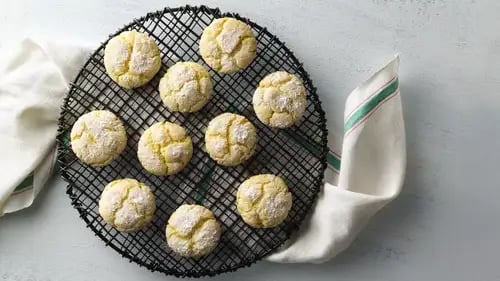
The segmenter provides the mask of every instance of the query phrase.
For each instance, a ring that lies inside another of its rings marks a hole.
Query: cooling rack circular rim
[[[323,181],[324,175],[327,165],[327,137],[328,133],[325,114],[315,88],[311,79],[303,67],[303,63],[298,60],[293,52],[287,47],[285,43],[269,32],[266,28],[259,25],[247,18],[243,17],[236,13],[227,12],[223,13],[217,8],[210,8],[204,5],[198,6],[194,6],[186,5],[186,6],[171,8],[167,7],[161,10],[148,13],[144,16],[134,19],[131,23],[127,24],[112,34],[93,52],[89,55],[87,60],[83,65],[74,80],[76,83],[82,74],[82,70],[86,68],[89,63],[91,58],[104,48],[109,39],[128,29],[138,23],[154,17],[160,17],[166,14],[181,11],[192,11],[196,12],[200,11],[210,13],[217,18],[222,17],[233,17],[243,21],[250,25],[252,28],[256,28],[274,40],[289,54],[289,58],[298,66],[298,71],[305,83],[309,85],[311,90],[309,94],[313,96],[311,100],[319,114],[320,123],[319,126],[324,133],[321,139],[321,148],[320,159],[322,164],[321,168],[323,172],[316,180],[314,187],[317,189],[313,198],[306,207],[306,211],[299,215],[299,221],[303,222],[305,218],[310,212],[316,201]],[[63,157],[65,143],[65,135],[68,133],[62,127],[70,93],[75,88],[72,82],[69,92],[65,97],[61,109],[59,120],[58,132],[56,140],[57,146],[57,162],[60,167],[60,172],[62,177],[67,183],[66,192],[70,198],[72,206],[78,211],[80,217],[93,232],[97,236],[109,246],[128,260],[148,269],[153,272],[160,272],[178,277],[195,277],[214,276],[222,273],[233,272],[241,268],[248,267],[261,260],[285,244],[294,232],[298,231],[300,224],[290,228],[286,233],[287,238],[282,243],[267,249],[267,251],[254,259],[241,263],[237,266],[227,269],[207,270],[203,273],[178,271],[172,268],[168,271],[159,269],[153,264],[144,262],[141,260],[111,243],[112,239],[107,238],[86,218],[87,210],[81,206],[72,190],[74,183],[69,181],[65,169],[66,164]]]

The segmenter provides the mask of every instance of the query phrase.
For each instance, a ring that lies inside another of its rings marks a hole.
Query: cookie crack
[[[212,220],[212,218],[208,217],[201,220],[200,221],[195,227],[190,237],[191,238],[193,238],[203,227],[206,223]],[[196,245],[196,242],[191,239],[190,239],[188,244],[188,248],[192,251],[194,246]]]
[[[161,123],[161,128],[167,136],[169,140],[168,144],[162,145],[154,141],[153,136],[151,132],[147,135],[147,144],[154,154],[158,156],[163,167],[165,167],[165,174],[169,172],[168,164],[176,163],[178,162],[171,162],[167,161],[167,156],[164,152],[164,148],[174,144],[179,144],[183,145],[189,141],[187,135],[180,140],[173,140],[173,139],[168,128],[164,122]],[[181,157],[181,163],[185,165],[185,159]],[[183,153],[185,151],[183,148]]]
[[[123,195],[120,201],[119,208],[118,208],[113,212],[112,219],[112,224],[115,228],[116,226],[116,215],[123,207],[124,203],[128,198],[130,191],[130,189],[133,189],[129,186],[126,187],[126,192],[124,196]]]
[[[232,124],[233,126],[234,121],[236,121],[237,117],[232,117],[229,121],[226,130],[225,138],[228,145],[227,146],[227,154],[231,154],[230,146],[234,145],[230,142],[230,131]]]
[[[151,132],[149,132],[147,136],[147,144],[151,150],[155,155],[158,155],[160,162],[165,169],[165,170],[168,174],[168,167],[164,156],[162,152],[161,145],[157,143],[153,140],[153,137]]]
[[[95,138],[90,132],[86,123],[84,121],[83,123],[83,127],[81,133],[76,135],[70,140],[75,141],[76,141],[80,139],[85,133],[89,139],[90,142],[92,143],[96,143],[96,139]]]
[[[215,45],[220,54],[225,54],[222,50],[222,49],[218,41],[219,41],[217,37],[222,34],[225,28],[226,22],[227,24],[227,19],[222,19],[223,23],[222,22],[222,26],[218,32],[213,35],[213,40],[214,40],[216,44]],[[221,56],[209,56],[209,58],[213,58],[219,60],[221,59]],[[221,66],[220,63],[218,68],[222,67]]]
[[[195,78],[197,85],[197,91],[198,93],[197,98],[198,98],[197,102],[196,102],[189,107],[189,110],[192,111],[194,107],[195,108],[196,108],[198,104],[204,101],[204,95],[201,90],[201,79],[203,79],[203,77],[201,77],[201,73],[197,71],[195,71]]]
[[[179,140],[174,140],[170,133],[169,129],[168,128],[165,123],[166,122],[162,122],[162,126],[170,140],[171,140],[169,144],[181,143],[185,143],[188,139],[188,135],[186,133],[184,137]]]
[[[269,85],[268,83],[262,84],[262,81],[259,85],[258,88],[265,89],[272,87],[277,87],[280,91],[282,93],[281,87],[285,84],[291,81],[295,77],[291,76],[289,77],[288,77],[284,80],[282,80],[276,83],[273,83],[273,81],[269,82]]]
[[[242,41],[251,36],[241,36],[243,37],[238,36],[238,45],[232,50],[228,53],[223,51],[222,48],[219,43],[218,37],[222,34],[225,29],[225,26],[229,20],[225,19],[222,21],[224,21],[220,30],[220,31],[215,34],[213,38],[214,38],[218,52],[222,55],[220,56],[209,56],[206,58],[213,58],[217,60],[218,62],[216,69],[219,72],[222,67],[222,62],[221,62],[223,54],[228,55],[231,60],[231,64],[236,67],[237,71],[241,70],[241,69],[237,63],[235,57],[234,59],[233,55],[241,50],[243,44]]]
[[[132,32],[132,39],[130,42],[126,40],[121,37],[122,41],[128,44],[129,46],[129,55],[127,61],[125,65],[126,67],[125,71],[121,74],[116,76],[120,79],[123,75],[127,74],[140,77],[138,78],[143,80],[146,73],[142,74],[143,73],[129,73],[130,69],[130,65],[132,61],[132,56],[134,52],[135,48],[136,34]],[[146,54],[148,58],[153,58],[157,56],[156,54],[155,54],[151,56],[148,51]]]
[[[223,31],[227,22],[228,22],[228,19],[224,18],[222,20],[221,18],[222,24],[222,26],[220,30],[216,33],[215,33],[213,37],[215,38],[219,36]]]
[[[128,46],[129,53],[125,64],[124,65],[125,69],[124,69],[123,73],[116,75],[119,77],[123,76],[124,74],[128,73],[128,72],[130,68],[129,64],[130,64],[132,54],[133,50],[133,42],[130,45],[130,42],[123,37],[125,36],[119,36],[119,38],[122,42],[123,44]],[[134,34],[134,39],[133,41],[135,41],[135,36]]]
[[[203,217],[193,226],[192,231],[185,235],[181,234],[177,229],[177,228],[171,225],[170,234],[168,238],[175,235],[176,236],[184,239],[191,243],[191,239],[198,230],[202,228],[203,224],[212,219],[211,217]]]
[[[142,209],[142,213],[138,207],[139,204],[131,201],[132,202],[129,202],[133,207],[137,215],[138,214],[140,218],[140,224],[142,224],[149,219],[150,215],[147,214],[147,211],[145,205]],[[138,188],[141,193],[143,194],[141,194],[143,197],[145,192],[144,192],[143,188],[145,185],[141,183],[140,184]],[[129,188],[131,189],[135,188],[133,187]],[[128,197],[128,192],[127,195]]]
[[[259,197],[256,201],[252,202],[251,209],[252,211],[256,213],[257,223],[259,226],[263,226],[262,219],[260,216],[259,211],[258,213],[256,209],[255,211],[255,207],[260,205],[261,202],[265,196],[264,195],[264,185],[268,183],[261,183],[263,184],[259,184],[259,186],[261,193]]]
[[[243,42],[248,39],[250,39],[253,37],[249,35],[245,35],[247,36],[242,36],[239,40],[238,45],[229,53],[226,54],[233,56],[241,50],[243,46]]]
[[[131,33],[133,34],[133,38],[132,38],[131,42],[129,42],[130,51],[129,53],[129,57],[127,61],[127,71],[124,73],[127,73],[130,69],[130,64],[132,60],[132,56],[134,52],[135,39],[136,35],[135,33]]]

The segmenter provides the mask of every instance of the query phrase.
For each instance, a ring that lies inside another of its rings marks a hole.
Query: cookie
[[[184,128],[176,124],[168,122],[158,122],[146,130],[142,135],[139,141],[137,154],[139,160],[144,168],[152,174],[160,176],[176,174],[186,167],[192,157],[193,147],[191,139],[187,134]]]
[[[215,218],[212,212],[203,206],[197,205],[181,205],[170,217],[166,229],[166,237],[168,246],[175,252],[180,255],[186,257],[198,258],[207,255],[215,249],[219,242],[221,234],[221,228],[219,223]]]
[[[302,83],[296,76],[284,71],[278,71],[265,76],[260,82],[253,96],[253,104],[254,110],[258,118],[265,124],[272,127],[281,128],[290,127],[299,121],[305,111],[307,103],[305,89]]]
[[[120,179],[111,182],[104,188],[99,201],[99,213],[104,220],[119,231],[126,232],[133,232],[141,229],[150,223],[156,210],[155,197],[149,187],[142,183],[134,179]]]
[[[211,158],[215,160],[218,164],[226,166],[235,166],[241,164],[252,156],[255,150],[258,141],[255,127],[253,125],[248,119],[243,116],[231,113],[223,113],[210,121],[206,130],[205,136],[206,150],[209,154]]]
[[[238,189],[237,194],[237,209],[243,220],[249,225],[255,228],[270,228],[275,227],[282,223],[287,217],[292,205],[292,197],[285,182],[280,177],[269,174],[262,174],[251,177],[243,182]]]
[[[106,45],[104,52],[104,63],[106,71],[113,81],[122,87],[129,89],[136,88],[144,85],[150,81],[156,74],[159,70],[161,66],[161,57],[159,48],[155,41],[146,34],[135,31],[125,31],[110,39]]]
[[[191,62],[178,62],[168,69],[168,70],[160,81],[159,86],[160,95],[163,102],[171,111],[178,112],[195,112],[199,110],[208,102],[212,95],[212,89],[213,91],[210,75],[207,70],[197,63]]]
[[[220,18],[213,21],[210,25],[205,28],[201,37],[199,46],[201,55],[205,62],[213,69],[218,72],[228,74],[237,72],[247,67],[253,61],[256,56],[256,39],[250,27],[245,23],[239,20],[232,18]]]
[[[127,137],[125,129],[120,119],[114,114],[108,111],[98,110],[83,114],[74,124],[70,133],[71,147],[76,156],[83,162],[89,165],[96,167],[105,166],[120,155],[125,148],[127,143]]]

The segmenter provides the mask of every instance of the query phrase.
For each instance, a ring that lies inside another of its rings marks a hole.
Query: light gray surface
[[[500,250],[500,190],[497,178],[500,155],[499,129],[500,95],[500,1],[285,1],[253,1],[194,1],[240,13],[267,27],[287,44],[304,63],[315,83],[325,106],[330,127],[339,132],[342,125],[342,104],[350,91],[396,52],[401,52],[401,86],[407,130],[408,164],[406,183],[402,195],[374,218],[352,247],[331,262],[320,265],[279,265],[261,262],[252,267],[218,277],[214,280],[498,280],[498,254]],[[32,208],[0,218],[0,280],[74,281],[93,280],[173,280],[157,273],[152,273],[122,258],[85,228],[64,192],[64,183],[56,177],[42,193]],[[0,10],[0,33],[2,40],[25,34],[35,34],[40,38],[50,36],[64,40],[70,39],[96,43],[131,19],[167,5],[182,5],[185,1],[73,1],[4,1]]]

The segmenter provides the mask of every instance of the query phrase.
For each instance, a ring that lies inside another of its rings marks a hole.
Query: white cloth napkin
[[[406,165],[406,150],[405,135],[398,76],[399,64],[399,56],[396,56],[393,60],[352,92],[347,99],[344,112],[344,127],[341,156],[331,151],[328,156],[329,168],[335,173],[325,176],[326,181],[312,214],[292,239],[277,252],[268,257],[268,261],[281,262],[305,262],[320,263],[330,259],[348,247],[363,227],[373,215],[400,193],[404,178]]]
[[[62,101],[69,88],[69,84],[83,64],[91,49],[81,44],[73,45],[42,44],[30,39],[25,39],[20,42],[3,46],[0,50],[0,173],[0,215],[22,209],[31,205],[35,197],[52,173],[55,157],[55,140],[58,118]]]
[[[347,248],[368,220],[381,208],[399,194],[403,182],[406,160],[404,127],[398,83],[399,58],[397,57],[354,91],[348,97],[345,108],[345,120],[342,157],[332,150],[328,156],[329,168],[325,176],[325,183],[313,212],[295,236],[267,259],[274,262],[324,262]],[[13,212],[29,206],[52,172],[54,164],[54,150],[59,108],[70,83],[90,53],[90,48],[80,44],[70,45],[41,44],[31,39],[26,39],[18,44],[0,49],[0,144],[2,180],[0,184],[0,214]]]

